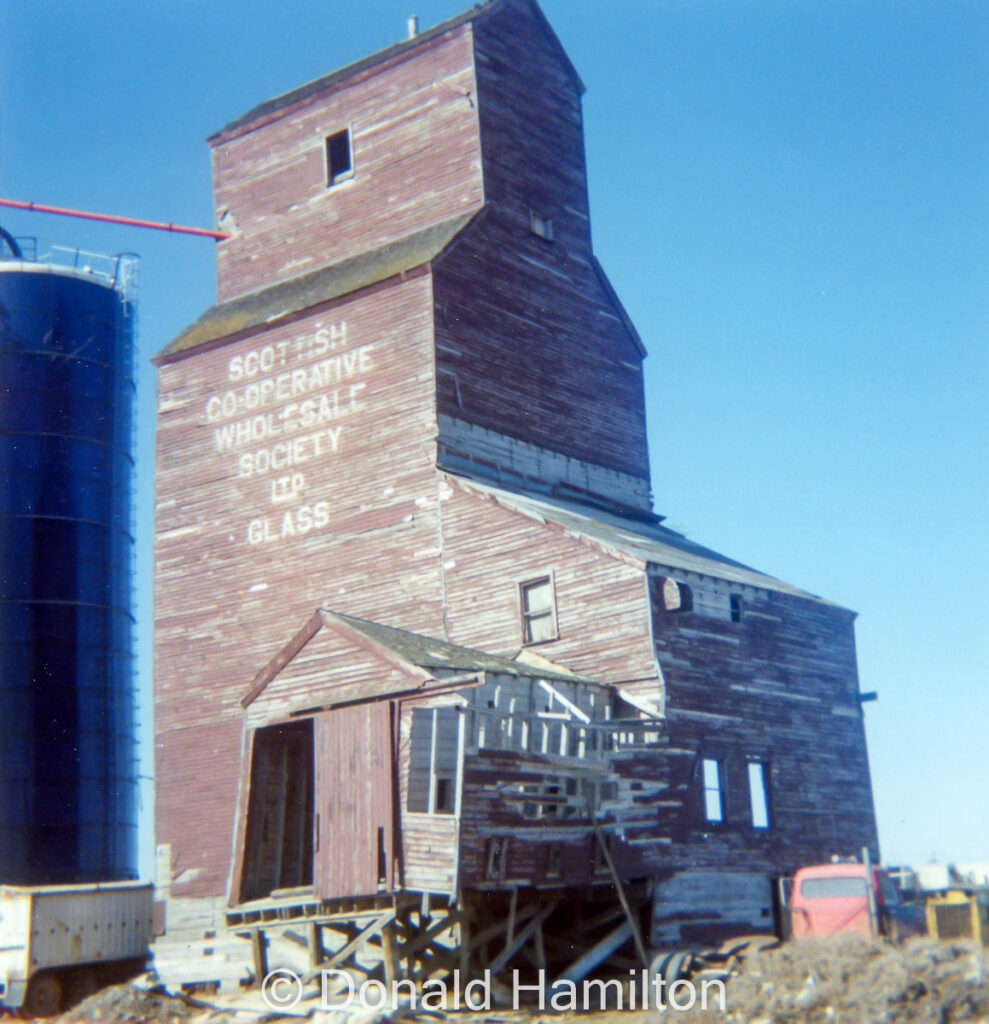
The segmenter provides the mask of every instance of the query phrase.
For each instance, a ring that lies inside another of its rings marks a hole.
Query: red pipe
[[[132,226],[209,237],[220,240],[232,237],[227,233],[207,229],[177,225],[171,223],[159,222],[77,210],[29,202],[0,198],[0,205],[13,208],[81,218]]]

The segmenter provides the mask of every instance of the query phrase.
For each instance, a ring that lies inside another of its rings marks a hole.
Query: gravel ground
[[[899,947],[846,935],[823,940],[805,940],[751,955],[734,965],[725,987],[725,1009],[716,1008],[715,990],[709,989],[709,1007],[678,1011],[670,1007],[663,1011],[564,1013],[499,1010],[475,1014],[449,1014],[456,1024],[535,1024],[579,1019],[582,1024],[654,1024],[663,1020],[697,1024],[947,1024],[958,1021],[989,1023],[989,952],[969,943],[941,943],[920,939]],[[133,1024],[215,1024],[220,1021],[298,1020],[307,1015],[312,1024],[357,1024],[375,1019],[373,1014],[354,1015],[320,1012],[316,1003],[298,1006],[294,1019],[263,1013],[256,992],[241,1001],[194,999],[169,995],[146,978],[100,991],[49,1024]],[[440,1012],[401,1018],[426,1024],[444,1017]]]

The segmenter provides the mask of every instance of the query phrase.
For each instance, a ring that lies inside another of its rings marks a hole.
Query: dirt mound
[[[183,998],[169,995],[159,986],[149,987],[138,982],[130,982],[104,988],[56,1018],[49,1018],[46,1024],[91,1024],[96,1021],[102,1024],[129,1024],[133,1022],[146,1022],[150,1024],[182,1024],[202,1011]]]
[[[973,944],[915,940],[902,948],[850,935],[840,935],[824,940],[803,940],[749,956],[737,966],[726,986],[726,1010],[700,1010],[678,1015],[681,1020],[749,1024],[937,1024],[958,1021],[985,1021],[989,1024],[989,955]]]

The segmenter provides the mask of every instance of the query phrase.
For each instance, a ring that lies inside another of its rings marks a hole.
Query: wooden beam
[[[542,923],[557,908],[558,904],[554,902],[539,911],[519,932],[512,942],[506,945],[505,949],[488,965],[492,975],[496,975],[502,969]]]
[[[322,931],[321,927],[317,922],[313,921],[308,924],[307,929],[307,944],[310,970],[315,971],[319,968],[323,961],[325,955],[322,940]]]
[[[463,915],[458,909],[450,913],[414,939],[406,943],[403,949],[404,954],[408,957],[412,957],[431,944],[433,939],[461,922]]]
[[[268,974],[267,943],[262,929],[256,928],[251,931],[252,950],[256,984],[260,986]]]
[[[512,887],[511,893],[506,938],[506,947],[512,944],[514,937],[518,900],[518,887]]]
[[[638,922],[632,911],[627,899],[624,889],[594,812],[588,802],[588,810],[598,843],[618,893],[621,904],[630,926],[635,947],[643,966],[647,971],[650,965],[649,958],[644,946]]]
[[[395,910],[387,910],[369,924],[353,939],[338,952],[326,962],[324,969],[329,970],[336,968],[347,960],[350,956],[367,943],[367,941],[381,932],[383,928],[392,922],[395,916]]]
[[[537,968],[544,971],[546,968],[546,962],[545,947],[543,939],[543,935],[542,922],[539,922],[534,933],[534,940],[535,960]]]
[[[621,947],[633,934],[631,923],[626,919],[603,938],[593,947],[570,965],[556,980],[578,982]]]
[[[391,991],[393,983],[400,974],[400,963],[398,955],[395,924],[393,920],[386,924],[381,933],[382,957],[385,986]]]

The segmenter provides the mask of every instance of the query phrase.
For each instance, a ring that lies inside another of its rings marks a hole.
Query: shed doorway
[[[274,891],[312,886],[313,880],[313,854],[314,732],[312,719],[257,729],[253,737],[249,795],[240,901],[244,902],[270,896]]]

